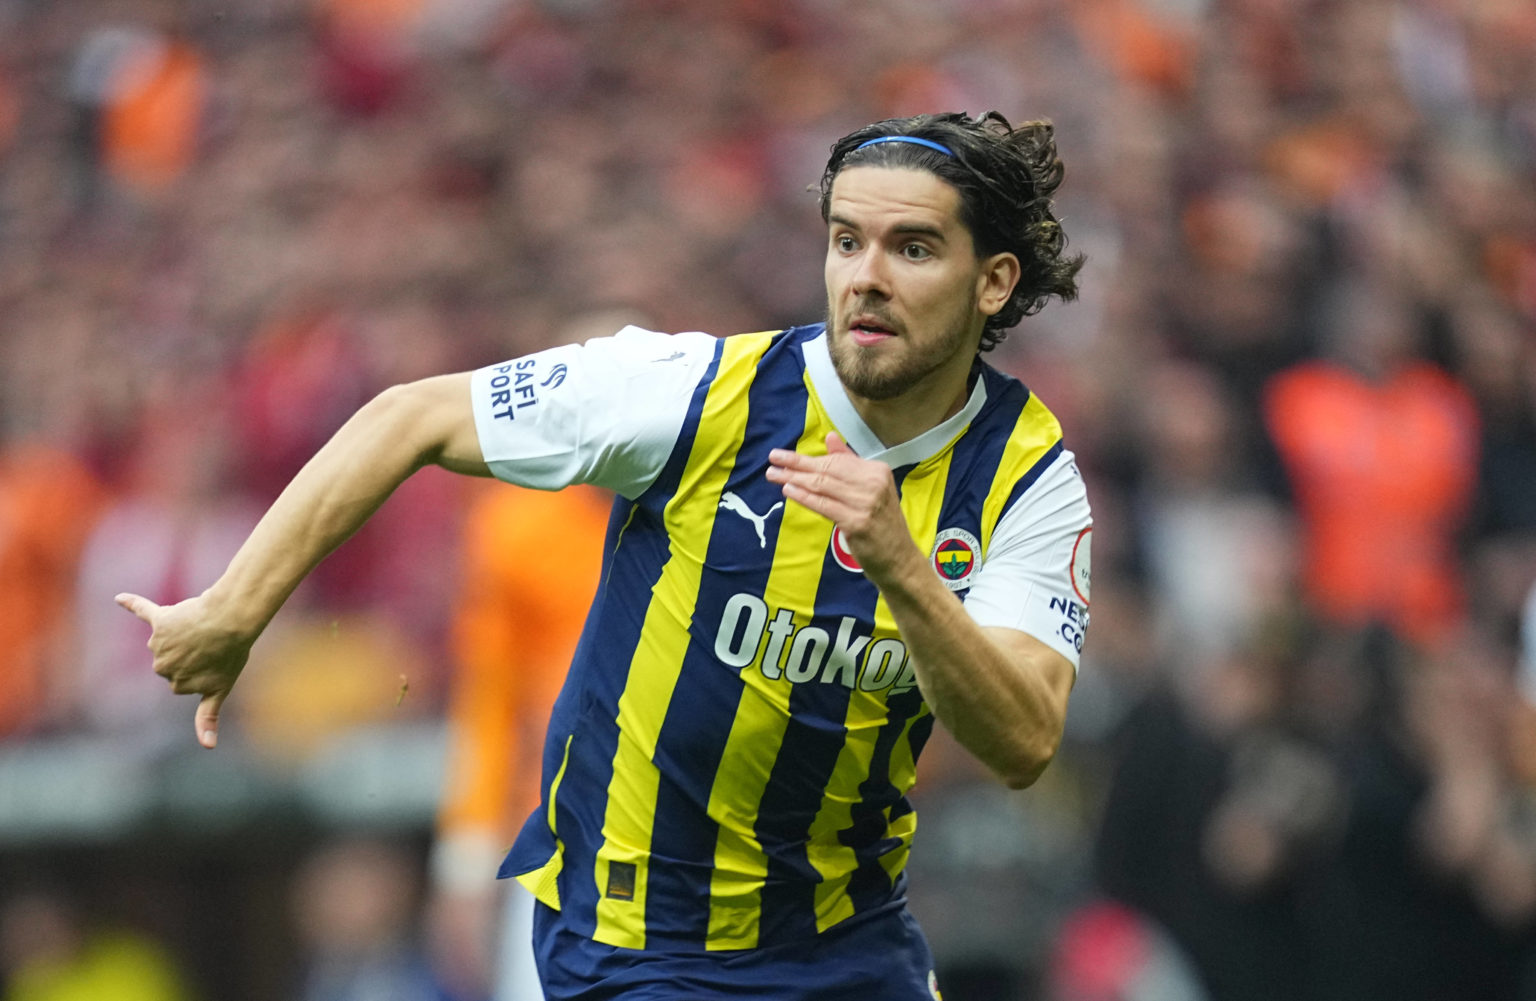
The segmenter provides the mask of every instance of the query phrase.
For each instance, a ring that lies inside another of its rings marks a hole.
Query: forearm
[[[1055,754],[1063,732],[1067,698],[1076,675],[1070,660],[1018,629],[982,629],[968,614],[957,597],[944,586],[910,535],[891,471],[885,464],[858,459],[836,432],[827,436],[828,455],[811,456],[784,449],[771,450],[767,479],[782,486],[785,497],[827,517],[839,526],[869,580],[879,589],[905,643],[926,702],[958,741],[1013,788],[1031,785]]]
[[[437,462],[467,471],[464,458],[453,453],[455,438],[436,406],[452,388],[428,383],[390,388],[364,406],[311,458],[267,511],[218,581],[207,592],[211,607],[231,630],[251,637],[259,633],[309,572],[362,525],[406,478],[424,465]]]
[[[960,601],[938,579],[917,549],[878,584],[907,646],[922,694],[937,718],[962,745],[1014,789],[1031,785],[1054,757],[1063,733],[1067,698],[1073,680],[1070,663],[1043,644],[1015,630],[984,629],[971,618]]]

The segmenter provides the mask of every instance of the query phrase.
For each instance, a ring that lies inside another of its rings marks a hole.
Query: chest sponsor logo
[[[756,667],[767,680],[840,685],[850,690],[900,694],[916,688],[915,673],[904,642],[895,637],[873,638],[856,618],[844,616],[834,629],[803,621],[789,608],[772,609],[760,596],[738,592],[726,602],[717,631],[713,654],[723,663],[734,668]]]
[[[970,587],[981,564],[981,549],[979,541],[973,534],[961,528],[949,528],[938,533],[932,553],[932,563],[942,582],[953,591],[959,591]]]

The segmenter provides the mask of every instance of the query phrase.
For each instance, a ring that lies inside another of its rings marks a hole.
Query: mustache
[[[845,315],[845,319],[850,321],[854,318],[867,318],[894,332],[901,332],[895,319],[881,304],[860,300]]]

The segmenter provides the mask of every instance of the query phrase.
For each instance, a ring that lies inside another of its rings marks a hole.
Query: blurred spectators
[[[208,82],[202,55],[174,26],[167,32],[147,23],[98,26],[81,40],[69,76],[69,94],[75,119],[72,131],[77,204],[86,210],[95,209],[104,195],[144,202],[161,196],[191,166],[201,139],[208,102]]]
[[[142,628],[109,602],[116,590],[201,587],[300,462],[361,402],[393,381],[475,366],[582,336],[567,321],[625,304],[660,329],[732,332],[813,320],[825,309],[813,184],[832,139],[869,120],[945,107],[1054,119],[1068,171],[1059,206],[1074,247],[1088,252],[1082,301],[1032,317],[994,356],[1060,413],[1093,494],[1098,599],[1062,759],[1022,801],[937,756],[922,788],[923,829],[976,864],[913,877],[934,886],[940,963],[972,972],[976,994],[1076,989],[1074,957],[1099,949],[1188,955],[1212,999],[1262,997],[1261,974],[1301,998],[1365,997],[1393,989],[1365,960],[1480,999],[1536,992],[1529,823],[1536,782],[1536,669],[1528,652],[1536,584],[1536,8],[1524,0],[911,2],[654,0],[0,0],[0,567],[13,592],[0,619],[0,736],[12,742],[72,731],[117,734],[128,748],[190,740],[183,705],[143,675]],[[353,724],[442,719],[449,696],[462,522],[476,493],[446,475],[413,481],[296,596],[228,710],[258,740],[220,750],[297,763]],[[1057,949],[1060,923],[1107,891],[1141,912],[1085,911]],[[1487,971],[1478,983],[1426,965],[1437,953]],[[1006,830],[996,859],[976,848],[975,830]],[[1348,890],[1332,927],[1312,913]],[[1101,827],[1097,873],[1085,845]]]
[[[78,646],[73,610],[74,590],[80,552],[101,504],[101,486],[88,467],[67,449],[50,446],[40,439],[24,437],[0,446],[0,580],[7,581],[6,599],[0,603],[0,738],[27,734],[58,723],[74,696],[73,680],[67,671]]]
[[[1163,930],[1129,908],[1110,902],[1091,902],[1065,920],[1050,963],[1048,984],[1044,997],[1049,1001],[1205,1001],[1208,997],[1187,957]]]
[[[164,948],[146,936],[124,927],[98,927],[66,894],[54,889],[37,888],[10,896],[0,906],[0,995],[6,1001],[186,1001],[191,997],[173,960]]]
[[[1268,424],[1291,481],[1303,527],[1303,585],[1313,610],[1323,621],[1360,627],[1380,622],[1423,644],[1442,642],[1462,620],[1466,601],[1456,557],[1457,545],[1473,496],[1478,460],[1478,420],[1470,394],[1447,373],[1422,361],[1413,344],[1415,314],[1397,300],[1351,284],[1342,290],[1327,320],[1326,357],[1280,373],[1269,385],[1264,402]]]
[[[443,1001],[420,947],[414,915],[418,906],[419,876],[408,851],[387,841],[343,838],[318,848],[304,863],[293,886],[294,918],[300,941],[302,973],[300,988],[292,995],[299,1001]]]

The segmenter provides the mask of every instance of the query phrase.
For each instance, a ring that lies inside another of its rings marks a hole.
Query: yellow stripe
[[[653,762],[660,728],[679,676],[689,639],[689,626],[699,589],[702,566],[719,501],[743,438],[747,409],[738,402],[753,379],[756,363],[772,339],[767,334],[726,338],[718,372],[706,398],[696,438],[679,486],[663,514],[672,550],[655,586],[618,709],[619,738],[594,876],[599,893],[605,894],[611,862],[623,862],[636,866],[633,899],[599,898],[594,939],[605,944],[634,949],[644,949],[648,854],[654,825],[660,773]]]
[[[556,797],[569,763],[570,747],[573,735],[569,735],[566,740],[561,765],[552,781],[548,796],[548,814],[547,821],[550,831],[556,834],[556,850],[548,861],[536,870],[516,876],[515,879],[539,900],[551,908],[559,910],[561,906],[558,891],[558,878],[563,866],[564,843],[558,837],[556,825]]]
[[[888,718],[887,691],[867,692],[857,688],[852,694],[845,719],[848,734],[823,797],[822,805],[810,829],[809,860],[823,877],[814,895],[818,931],[822,931],[853,915],[853,906],[846,889],[858,863],[854,851],[840,842],[836,834],[852,823],[852,807],[862,799],[859,786],[867,779],[878,737]],[[925,554],[931,551],[936,537],[946,481],[953,452],[947,448],[911,470],[902,485],[902,510],[917,545]],[[910,720],[892,756],[890,779],[903,792],[913,783],[910,748],[906,743]],[[876,604],[874,640],[900,635],[883,596]],[[904,850],[891,853],[899,867],[907,857]],[[905,765],[901,756],[901,748],[906,747]]]
[[[999,463],[983,507],[980,542],[984,553],[988,550],[993,530],[1002,514],[1002,508],[1017,481],[1036,464],[1045,453],[1062,438],[1062,431],[1055,417],[1036,396],[1032,395],[1021,412]]]
[[[916,765],[911,744],[911,731],[915,723],[930,712],[925,704],[921,710],[907,721],[902,734],[893,749],[890,767],[890,777],[893,785],[904,792],[914,785],[916,778]],[[917,816],[915,812],[910,812],[891,823],[888,808],[886,814],[888,823],[887,836],[898,838],[902,844],[882,855],[879,861],[893,882],[904,868],[910,853],[911,843],[916,830]]]
[[[767,872],[767,857],[754,833],[758,812],[790,718],[791,681],[781,676],[770,679],[764,672],[765,641],[758,657],[739,671],[745,685],[712,789],[708,810],[719,825],[711,885],[711,906],[706,946],[709,950],[751,948],[759,944],[761,893]],[[814,603],[833,526],[829,520],[801,505],[786,502],[771,571],[762,597],[769,609],[810,607]],[[825,455],[825,437],[833,428],[825,416],[808,407],[804,428],[795,449],[809,455]],[[771,674],[779,675],[789,647],[787,642],[779,646]]]

